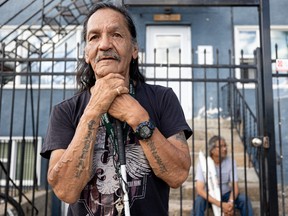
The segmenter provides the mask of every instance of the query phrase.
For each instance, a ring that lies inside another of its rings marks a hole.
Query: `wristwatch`
[[[145,121],[141,123],[137,126],[135,131],[134,134],[138,140],[142,140],[149,139],[152,135],[155,128],[155,124],[150,120],[149,121]]]

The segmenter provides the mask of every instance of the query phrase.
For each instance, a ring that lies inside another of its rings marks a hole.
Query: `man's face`
[[[138,49],[137,44],[133,42],[125,20],[122,14],[114,10],[105,8],[97,11],[89,18],[87,25],[87,29],[85,53],[85,59],[86,63],[91,64],[95,74],[96,78],[100,78],[105,76],[110,73],[117,73],[122,74],[125,78],[129,78],[129,66],[132,58],[136,59],[138,54]]]
[[[221,141],[217,141],[217,142],[213,150],[212,149],[212,154],[219,157],[221,156],[221,158],[225,158],[227,155],[227,145],[225,141],[223,140],[219,140]]]

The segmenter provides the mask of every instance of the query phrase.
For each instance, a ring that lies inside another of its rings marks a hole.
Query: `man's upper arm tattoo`
[[[187,139],[186,141],[185,133],[182,131],[180,132],[175,135],[176,139],[182,142],[183,143],[187,144]]]

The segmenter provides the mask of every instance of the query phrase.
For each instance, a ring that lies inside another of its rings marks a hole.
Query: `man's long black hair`
[[[83,24],[83,30],[82,37],[85,43],[86,43],[87,25],[89,19],[97,10],[107,8],[114,10],[122,14],[126,21],[128,29],[131,35],[132,40],[131,43],[137,43],[137,37],[136,28],[132,19],[130,15],[124,6],[117,6],[111,3],[105,2],[100,2],[95,5],[89,12]],[[84,58],[82,59],[81,59],[79,64],[77,68],[77,73],[76,75],[77,83],[79,86],[79,91],[81,92],[85,90],[89,90],[95,84],[96,78],[94,74],[94,72],[91,65],[86,63]],[[129,76],[130,74],[130,79],[131,79],[137,83],[140,82],[145,82],[145,77],[140,73],[139,68],[138,57],[135,59],[131,58]]]

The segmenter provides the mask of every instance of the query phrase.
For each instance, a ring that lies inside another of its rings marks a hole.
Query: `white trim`
[[[255,31],[256,35],[256,41],[257,45],[255,48],[259,47],[259,30],[257,25],[253,26],[239,25],[235,25],[234,28],[235,49],[235,64],[238,65],[240,64],[240,59],[241,55],[240,51],[241,51],[239,40],[240,42],[239,33],[241,31]],[[253,89],[255,88],[255,84],[250,83],[248,84],[243,84],[237,83],[237,87],[240,88],[244,85],[245,88],[249,88]],[[239,68],[234,70],[237,72],[235,74],[236,78],[241,78],[240,75],[240,70]],[[254,58],[254,57],[253,53],[252,55],[243,54],[243,58]]]
[[[256,33],[256,41],[258,48],[260,45],[260,39],[259,26],[255,25],[235,25],[234,28],[234,33],[235,53],[235,64],[240,64],[240,55],[241,57],[240,50],[241,50],[239,46],[240,45],[239,40],[239,32],[242,31],[255,31]],[[270,26],[270,31],[277,30],[288,31],[288,25],[277,25],[273,26]],[[288,85],[282,85],[284,84],[279,85],[273,84],[273,89],[282,88],[288,88]],[[255,84],[244,84],[244,87],[248,89],[249,88],[255,88]],[[240,78],[240,69],[236,69],[236,78]],[[251,55],[243,54],[243,57],[246,58],[254,58],[253,54]],[[242,86],[243,85],[239,84],[237,86],[242,88]],[[273,56],[271,56],[271,58],[276,58]]]
[[[17,136],[13,136],[12,139],[12,147],[11,158],[10,173],[9,175],[12,180],[18,185],[20,184],[20,181],[16,179],[16,175],[17,157],[17,145],[16,141],[22,141],[23,137]],[[38,178],[37,179],[37,184],[39,187],[41,180],[41,160],[40,153],[42,145],[42,138],[38,136],[37,141],[37,152],[34,157],[37,157],[36,164],[36,174]],[[32,186],[33,184],[33,179],[28,179],[24,180],[23,181],[23,185],[26,186]],[[3,141],[7,141],[8,144],[10,137],[3,137],[5,136],[1,137],[0,136],[0,140],[3,144]],[[6,179],[0,179],[0,186],[5,186],[6,183]],[[34,138],[35,137],[27,136],[24,139],[32,142]],[[3,160],[7,162],[9,160],[6,158],[0,158],[2,162]]]

